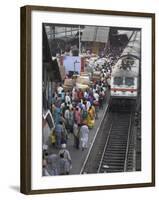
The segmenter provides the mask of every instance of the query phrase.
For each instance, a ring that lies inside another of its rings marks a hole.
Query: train
[[[137,31],[133,31],[131,36],[127,44],[119,58],[115,65],[112,68],[111,78],[110,85],[110,92],[111,102],[116,102],[123,99],[127,100],[131,100],[133,101],[137,99],[139,93],[140,87],[140,81],[141,61],[141,31],[139,30],[135,30]]]

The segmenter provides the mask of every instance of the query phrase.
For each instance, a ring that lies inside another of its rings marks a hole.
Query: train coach
[[[133,31],[132,35],[126,47],[115,65],[112,69],[111,79],[110,86],[111,92],[110,90],[111,102],[119,102],[119,100],[123,100],[123,99],[127,100],[131,100],[133,101],[137,99],[139,91],[140,83],[140,71],[141,57],[140,46],[141,46],[140,42],[141,40],[140,31]]]

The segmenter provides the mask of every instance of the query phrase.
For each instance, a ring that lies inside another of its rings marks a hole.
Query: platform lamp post
[[[80,24],[79,27],[79,56],[81,52],[81,42],[80,39],[81,41],[80,28]]]

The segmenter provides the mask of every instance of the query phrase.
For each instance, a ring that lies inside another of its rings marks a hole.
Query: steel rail
[[[125,157],[124,168],[124,172],[127,171],[127,164],[128,156],[130,141],[131,128],[132,124],[132,114],[131,112],[129,123],[128,133],[127,144]]]
[[[105,153],[108,143],[111,132],[112,127],[113,123],[112,123],[110,127],[107,139],[103,152],[100,162],[97,172],[98,174],[100,171],[101,167]]]

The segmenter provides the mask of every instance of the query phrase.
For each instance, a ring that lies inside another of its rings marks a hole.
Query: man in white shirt
[[[82,151],[86,148],[88,148],[88,143],[89,135],[89,131],[88,126],[84,124],[84,125],[81,126],[80,133],[80,139]]]
[[[93,95],[95,99],[94,105],[95,107],[95,112],[96,110],[95,114],[96,112],[96,119],[98,119],[99,103],[99,95],[96,90],[95,93]]]
[[[57,89],[58,94],[62,94],[61,93],[63,90],[63,86],[62,88],[61,83]]]
[[[68,93],[67,93],[65,97],[65,102],[68,103],[66,104],[71,103],[71,99]]]
[[[95,101],[99,101],[99,95],[96,90],[93,95],[95,99]]]

